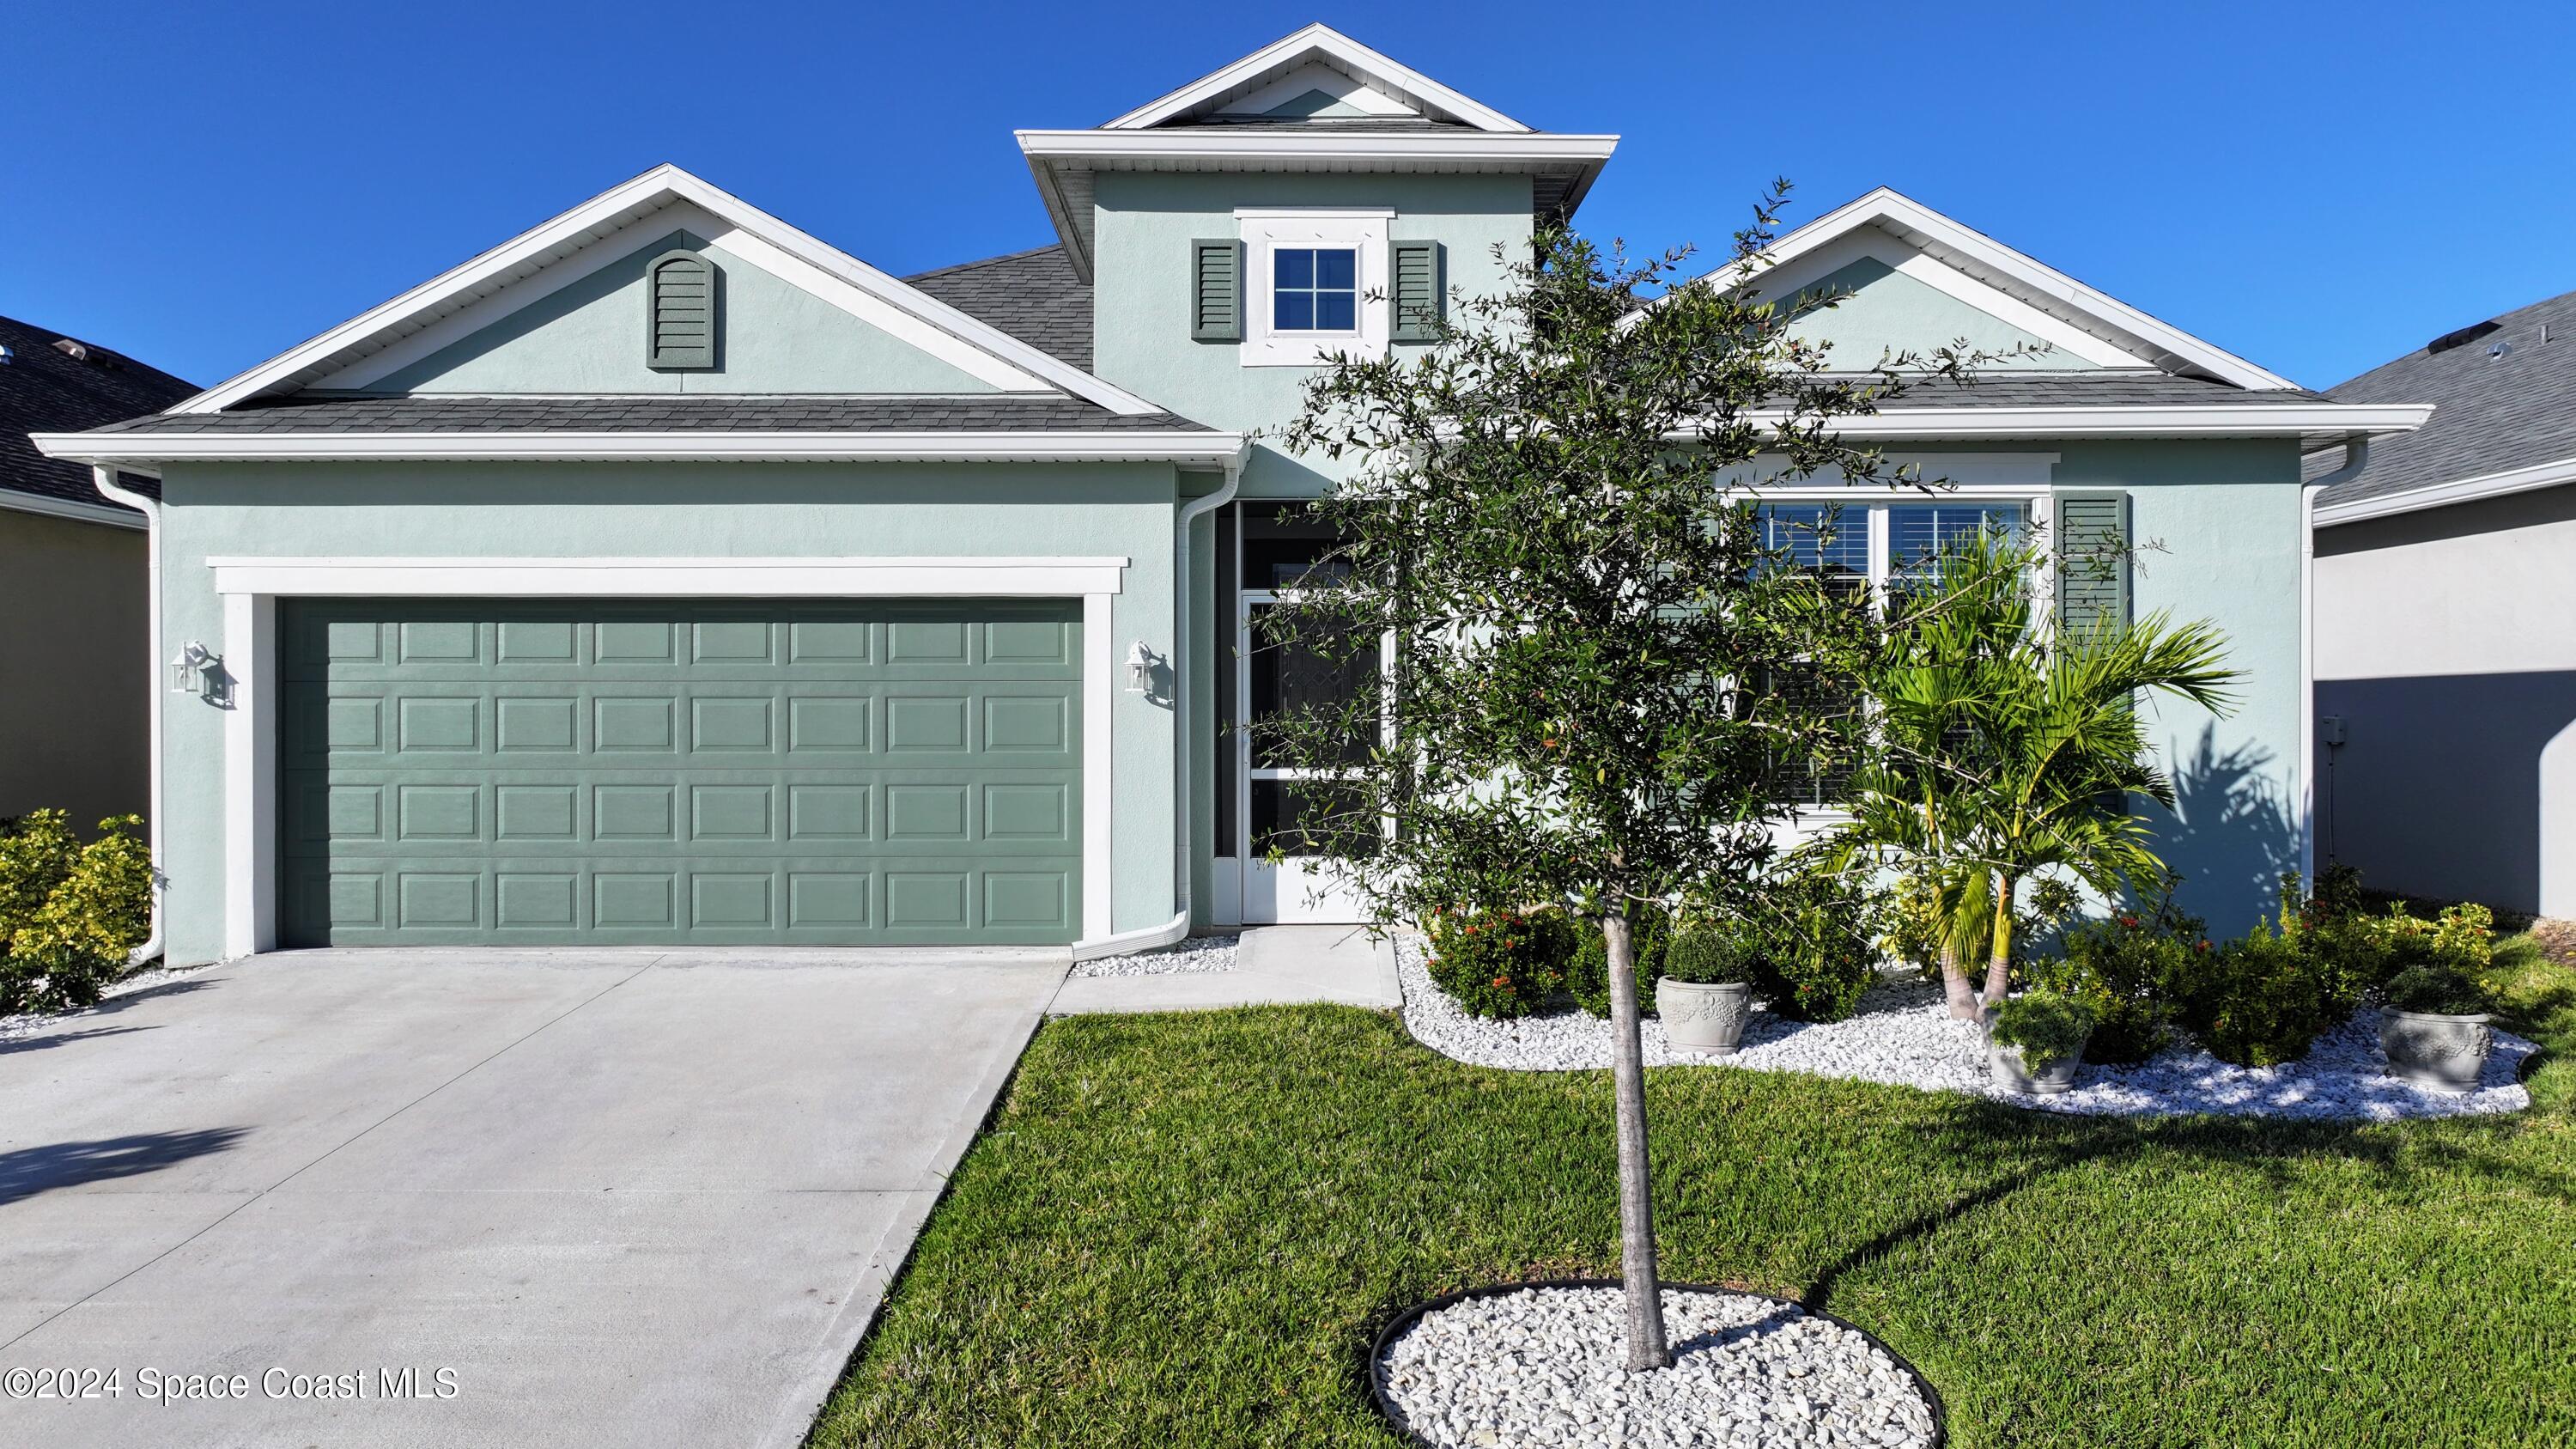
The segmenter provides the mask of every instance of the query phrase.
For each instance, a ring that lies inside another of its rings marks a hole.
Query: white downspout
[[[2301,492],[2300,627],[2300,697],[2302,710],[2299,767],[2303,812],[2300,864],[2303,879],[2313,891],[2316,875],[2316,847],[2319,830],[2316,773],[2317,733],[2315,651],[2315,503],[2322,490],[2356,478],[2368,463],[2369,436],[2355,433],[2344,440],[2348,458],[2342,466],[2303,485]]]
[[[163,846],[164,788],[163,769],[165,707],[160,678],[162,647],[161,511],[159,501],[119,486],[116,468],[93,464],[94,486],[103,496],[137,510],[145,516],[147,539],[147,670],[149,770],[147,835],[152,877],[149,935],[129,956],[128,966],[138,966],[165,954]]]
[[[1189,604],[1193,589],[1191,530],[1196,520],[1231,501],[1239,488],[1243,465],[1242,454],[1226,465],[1220,488],[1181,507],[1175,522],[1174,641],[1170,654],[1173,676],[1176,751],[1176,915],[1165,924],[1074,943],[1071,956],[1078,962],[1154,949],[1175,943],[1188,934],[1192,913],[1192,818],[1194,811],[1193,724],[1190,706],[1191,694],[1185,663],[1191,645]]]

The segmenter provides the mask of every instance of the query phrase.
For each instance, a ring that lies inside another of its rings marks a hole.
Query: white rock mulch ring
[[[1713,1058],[1670,1049],[1660,1020],[1640,1023],[1648,1065],[1702,1064],[1809,1074],[1987,1096],[2019,1106],[2083,1115],[2245,1115],[2318,1120],[2378,1121],[2521,1111],[2531,1104],[2518,1070],[2537,1044],[2498,1030],[2479,1089],[2453,1094],[2387,1077],[2377,1038],[2378,1012],[2369,1008],[2318,1039],[2305,1059],[2274,1068],[2233,1067],[2186,1042],[2135,1068],[2084,1066],[2070,1092],[2047,1097],[2010,1093],[1992,1084],[1979,1027],[1947,1017],[1938,987],[1908,980],[1874,989],[1854,1017],[1830,1024],[1798,1023],[1761,1009],[1752,1014],[1737,1054]],[[1436,1051],[1471,1064],[1519,1070],[1598,1070],[1611,1064],[1610,1024],[1573,1008],[1510,1021],[1470,1016],[1431,981],[1418,937],[1397,941],[1404,1021],[1415,1037]]]
[[[1927,1449],[1939,1441],[1936,1404],[1912,1369],[1860,1331],[1782,1300],[1726,1290],[1666,1287],[1662,1296],[1673,1366],[1632,1375],[1624,1367],[1624,1307],[1617,1286],[1540,1286],[1472,1295],[1424,1311],[1382,1343],[1375,1367],[1377,1387],[1392,1415],[1420,1441],[1440,1448],[1541,1445],[1586,1449],[1681,1449],[1685,1446],[1870,1446],[1874,1449]]]
[[[1228,971],[1236,967],[1239,960],[1239,935],[1190,936],[1168,947],[1074,964],[1070,975],[1075,978],[1122,977]]]

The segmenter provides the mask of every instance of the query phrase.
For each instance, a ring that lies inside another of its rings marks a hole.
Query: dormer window
[[[1282,247],[1273,249],[1273,332],[1327,333],[1356,336],[1358,326],[1357,250],[1353,248]]]
[[[1336,354],[1383,357],[1389,344],[1389,309],[1382,300],[1389,287],[1390,232],[1396,213],[1385,208],[1243,208],[1236,211],[1245,280],[1239,355],[1242,366],[1313,366]]]

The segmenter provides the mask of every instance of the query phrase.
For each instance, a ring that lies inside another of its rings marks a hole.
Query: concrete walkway
[[[1402,1006],[1393,951],[1388,943],[1370,938],[1364,928],[1342,925],[1250,927],[1241,937],[1239,965],[1228,971],[1162,975],[1067,978],[1048,1011],[1054,1015],[1199,1010],[1252,1005],[1329,1003],[1392,1010]]]
[[[375,951],[270,955],[141,992],[0,1044],[0,1374],[23,1365],[116,1372],[121,1396],[47,1402],[0,1392],[0,1444],[244,1446],[797,1445],[944,1182],[1064,976],[1063,956],[870,952],[853,963],[821,955]],[[149,1375],[207,1375],[245,1397],[146,1403]]]

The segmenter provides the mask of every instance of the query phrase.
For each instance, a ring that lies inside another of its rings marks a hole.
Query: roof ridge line
[[[1059,241],[1022,250],[964,262],[950,264],[928,270],[905,275],[899,280],[917,282],[976,268],[1023,259],[1051,251],[1063,252],[1064,243]]]

